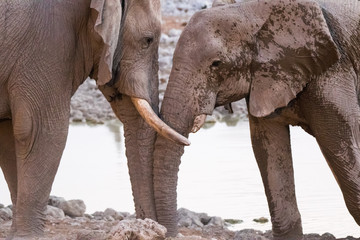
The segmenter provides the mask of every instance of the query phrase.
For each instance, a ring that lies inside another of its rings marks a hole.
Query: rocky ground
[[[238,231],[231,231],[227,228],[233,224],[241,222],[241,220],[228,219],[224,220],[219,217],[211,217],[204,213],[197,213],[184,209],[178,209],[178,221],[179,233],[176,238],[165,238],[166,228],[149,219],[141,220],[135,218],[135,216],[125,212],[120,212],[109,208],[102,212],[96,212],[92,214],[85,214],[86,206],[82,200],[71,200],[67,201],[63,198],[59,197],[51,196],[46,211],[46,223],[44,236],[38,239],[45,240],[145,240],[247,240],[271,240],[272,236],[270,231],[264,233],[260,231],[249,229]],[[6,207],[0,204],[0,239],[4,239],[9,233],[11,224],[12,214],[11,206]],[[304,240],[333,240],[337,239],[333,235],[326,233],[321,236],[317,234],[309,234],[304,236]],[[355,240],[355,238],[348,237],[342,240]]]

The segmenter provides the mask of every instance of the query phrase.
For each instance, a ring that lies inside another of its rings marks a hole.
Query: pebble
[[[61,219],[65,217],[65,214],[63,210],[59,208],[49,205],[48,205],[45,211],[45,215],[48,216],[58,219]]]
[[[4,207],[0,209],[0,222],[3,221],[7,221],[12,219],[13,214],[11,209],[7,207]]]
[[[61,208],[67,216],[74,217],[80,217],[84,216],[85,210],[86,212],[86,207],[85,203],[81,200],[69,200],[60,205],[59,208]]]

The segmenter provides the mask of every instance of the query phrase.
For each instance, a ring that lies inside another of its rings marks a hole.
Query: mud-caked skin
[[[161,26],[160,15],[160,0],[143,1],[135,0],[16,0],[12,1],[0,1],[0,165],[10,190],[14,215],[9,239],[31,239],[42,234],[44,225],[44,210],[46,206],[54,177],[65,145],[68,128],[71,97],[81,83],[89,76],[95,79],[117,115],[124,124],[129,168],[137,216],[141,218],[149,217],[156,220],[152,178],[154,141],[156,136],[154,130],[146,124],[134,107],[130,97],[145,99],[158,113],[158,49]],[[89,149],[89,151],[101,151],[101,149]]]
[[[360,2],[356,0],[339,1],[335,0],[320,1],[300,0],[257,0],[221,6],[220,1],[216,0],[216,7],[198,12],[192,18],[181,35],[174,54],[173,66],[161,111],[162,118],[172,127],[186,136],[193,129],[194,119],[204,114],[211,114],[216,106],[225,105],[243,98],[247,100],[252,143],[265,188],[273,227],[274,239],[302,239],[301,219],[296,200],[289,130],[289,125],[298,125],[315,137],[341,189],[348,209],[356,222],[360,224],[360,86],[359,80],[360,64]],[[171,143],[159,135],[155,146],[154,159],[154,189],[162,188],[161,196],[155,195],[156,210],[166,218],[158,217],[160,223],[168,228],[168,235],[176,235],[176,196],[177,174],[184,147]]]

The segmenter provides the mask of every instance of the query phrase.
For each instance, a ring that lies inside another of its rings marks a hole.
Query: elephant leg
[[[60,94],[53,94],[39,95],[35,98],[26,98],[24,93],[19,90],[12,92],[11,104],[17,164],[17,182],[16,215],[15,219],[16,225],[16,232],[14,237],[31,237],[43,234],[44,222],[45,218],[44,214],[53,181],[56,173],[65,144],[68,130],[70,92],[68,99],[56,99]]]
[[[294,177],[290,141],[289,127],[271,120],[261,119],[250,116],[250,126],[252,143],[254,152],[261,174],[268,202],[272,223],[274,239],[301,239],[302,233],[301,217],[297,205],[295,192]]]
[[[352,68],[353,65],[344,61],[342,65],[338,65],[325,75],[308,86],[308,90],[300,97],[300,107],[310,127],[314,137],[315,137],[326,160],[333,173],[342,192],[347,207],[349,211],[354,218],[358,225],[360,225],[360,108],[358,100],[357,84],[358,80],[356,73]]]
[[[17,171],[16,160],[14,140],[13,132],[13,128],[11,120],[7,120],[3,121],[0,121],[0,166],[2,170],[10,192],[13,206],[13,210],[15,210],[15,206],[17,197]],[[16,230],[16,224],[13,220],[11,232],[14,233]],[[13,211],[13,219],[15,219],[15,211]]]
[[[112,102],[111,105],[115,113],[124,125],[124,130],[126,149],[126,154],[128,161],[128,165],[137,218],[143,218],[141,219],[149,218],[156,220],[153,183],[153,156],[154,144],[156,135],[154,130],[147,124],[139,114],[132,103],[130,98],[124,95],[122,99],[118,99]]]
[[[328,127],[332,126],[335,131],[327,131],[326,128],[321,128],[314,130],[316,138],[323,154],[335,177],[340,187],[344,197],[346,205],[350,213],[359,226],[360,224],[360,122],[356,118],[355,122],[347,126],[348,130],[345,135],[339,134],[340,131],[335,130],[337,127],[329,123]],[[338,125],[347,125],[343,122],[339,122]]]
[[[345,202],[348,209],[359,226],[360,224],[360,110],[357,101],[357,96],[349,93],[342,93],[339,91],[333,91],[338,97],[332,99],[336,102],[327,101],[324,105],[323,100],[311,99],[306,103],[304,103],[304,109],[306,109],[306,113],[309,117],[310,127],[331,170],[336,179],[344,197]],[[315,103],[323,109],[305,107]],[[339,99],[339,97],[343,98],[348,99]]]

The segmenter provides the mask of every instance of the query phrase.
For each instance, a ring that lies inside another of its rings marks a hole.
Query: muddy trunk
[[[166,236],[175,236],[177,232],[177,184],[180,159],[184,152],[184,146],[179,145],[170,141],[159,135],[158,136],[155,144],[154,157],[154,188],[155,202],[158,222],[166,227],[168,231]],[[189,101],[184,87],[180,85],[176,86],[173,80],[168,86],[161,109],[161,115],[165,123],[181,134],[187,137],[192,126],[193,116],[190,110]],[[173,96],[177,96],[176,100]]]

